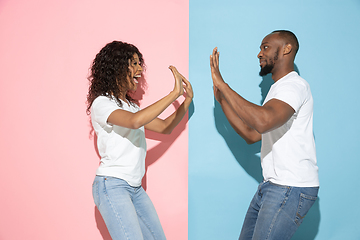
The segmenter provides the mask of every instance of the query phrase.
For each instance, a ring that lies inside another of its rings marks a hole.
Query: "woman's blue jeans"
[[[261,182],[250,204],[248,211],[246,215],[240,235],[239,240],[286,240],[291,239],[307,213],[316,200],[319,188],[317,187],[296,187],[277,185],[270,182]]]
[[[102,216],[113,240],[127,239],[134,240],[162,240],[166,238],[155,209],[149,197],[142,187],[132,187],[125,181],[118,178],[103,176],[96,176],[93,185],[93,196],[95,204]]]

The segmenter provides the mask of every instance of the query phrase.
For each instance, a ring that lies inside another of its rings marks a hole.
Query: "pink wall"
[[[91,61],[102,46],[113,40],[123,40],[137,45],[144,55],[147,66],[145,77],[148,85],[147,91],[143,96],[141,107],[148,105],[171,91],[173,84],[172,76],[167,67],[171,64],[176,66],[186,77],[188,73],[188,1],[183,0],[133,1],[95,1],[1,0],[0,5],[0,69],[1,75],[0,86],[1,116],[0,125],[1,167],[0,182],[1,195],[0,204],[0,239],[110,239],[103,222],[93,203],[91,192],[91,185],[99,160],[94,147],[94,140],[90,133],[89,119],[85,113],[85,103],[88,84],[86,79]],[[171,136],[162,136],[147,132],[148,142],[147,174],[143,182],[156,207],[168,239],[187,239],[187,127],[185,118]],[[175,108],[172,107],[161,116],[167,116]]]

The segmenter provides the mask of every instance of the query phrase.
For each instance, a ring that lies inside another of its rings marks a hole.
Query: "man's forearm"
[[[263,121],[263,111],[262,107],[252,103],[248,101],[238,94],[233,90],[226,83],[222,83],[224,84],[219,85],[219,89],[221,92],[224,99],[235,114],[249,127],[259,132],[260,127]]]
[[[237,133],[249,144],[251,144],[261,140],[261,134],[260,134],[255,130],[246,124],[234,111],[226,100],[226,99],[222,98],[219,102],[225,115],[227,118],[230,124]]]

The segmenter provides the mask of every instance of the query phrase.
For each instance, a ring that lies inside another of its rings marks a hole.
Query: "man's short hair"
[[[278,33],[281,38],[285,40],[286,44],[290,43],[295,50],[295,56],[297,53],[299,48],[299,44],[298,40],[296,36],[293,32],[286,30],[276,30],[271,33]]]

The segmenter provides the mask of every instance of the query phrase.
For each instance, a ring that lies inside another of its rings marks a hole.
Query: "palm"
[[[214,48],[212,55],[210,57],[210,61],[211,73],[213,81],[214,86],[217,87],[221,82],[225,82],[224,81],[222,78],[219,68],[219,53],[217,50],[217,48]]]
[[[179,96],[183,94],[184,92],[182,81],[182,76],[177,70],[174,66],[170,66],[169,68],[172,72],[175,80],[174,90]]]

